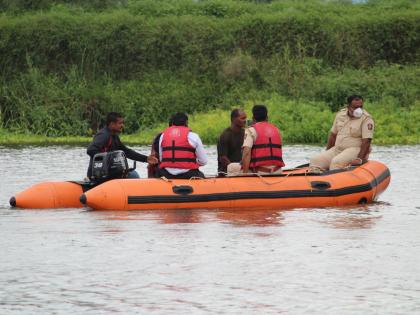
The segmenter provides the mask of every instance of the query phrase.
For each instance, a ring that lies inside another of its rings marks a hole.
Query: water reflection
[[[90,211],[88,212],[99,216],[100,219],[105,220],[129,220],[152,221],[156,221],[165,224],[193,223],[199,223],[202,221],[203,211],[198,209],[180,209],[176,210],[161,210],[139,211],[123,211],[119,210],[113,211],[97,211],[99,210]]]
[[[361,214],[354,214],[350,213],[349,215],[342,217],[338,217],[331,222],[330,221],[331,226],[337,229],[369,229],[373,227],[373,226],[380,217],[362,216],[359,215]]]
[[[159,211],[158,215],[161,223],[166,224],[177,224],[194,223],[198,223],[202,222],[202,216],[201,212],[205,212],[205,211],[186,209],[180,209],[178,210],[173,210]]]
[[[89,211],[89,213],[96,216],[101,220],[121,220],[126,221],[130,220],[141,221],[154,221],[163,224],[189,224],[219,222],[236,226],[283,226],[286,221],[287,213],[303,211],[315,214],[314,221],[336,229],[368,229],[373,227],[382,217],[378,212],[377,208],[388,205],[385,203],[380,203],[367,206],[332,208],[317,209],[312,211],[307,209],[299,210],[284,210],[260,209],[256,210],[246,209],[211,210],[201,209],[156,210],[144,211]],[[113,232],[118,232],[118,230],[113,230]]]
[[[139,211],[87,211],[88,213],[98,217],[99,220],[134,221],[153,221],[163,224],[189,224],[218,222],[228,224],[235,226],[283,226],[286,221],[287,213],[299,211],[303,211],[316,214],[314,221],[336,229],[368,229],[373,227],[382,217],[378,212],[377,208],[389,205],[383,202],[370,205],[360,206],[356,208],[352,207],[330,208],[311,210],[306,209],[284,210],[260,209],[256,210],[252,209],[238,209],[218,210],[196,209],[161,210]],[[108,231],[118,232],[118,229],[111,229]]]
[[[380,205],[364,205],[356,208],[352,207],[348,207],[334,208],[330,209],[327,215],[320,220],[321,223],[327,225],[336,229],[369,229],[373,227],[382,217],[375,208]]]
[[[260,226],[279,225],[283,225],[284,217],[282,212],[287,210],[259,210],[226,210],[217,212],[217,217],[221,222],[225,222],[233,224],[238,226],[255,225]]]
[[[89,211],[89,213],[96,215],[102,220],[127,220],[156,221],[163,224],[186,224],[214,222],[228,223],[237,226],[255,225],[256,226],[283,225],[284,217],[282,212],[287,210],[271,210],[261,209],[257,210],[249,209],[208,210],[204,209],[179,209],[177,210],[162,210],[140,211]]]

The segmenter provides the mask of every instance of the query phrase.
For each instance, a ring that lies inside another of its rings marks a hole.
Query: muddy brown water
[[[83,147],[48,147],[0,148],[0,314],[209,314],[420,314],[420,146],[374,147],[371,158],[385,163],[391,170],[391,184],[376,203],[358,207],[280,210],[234,211],[217,210],[113,212],[90,211],[85,209],[25,210],[9,208],[8,201],[11,196],[35,183],[50,180],[80,180],[85,174],[88,159]],[[311,146],[289,146],[284,148],[285,161],[290,167],[306,163],[309,157],[322,148]],[[215,147],[211,145],[208,149],[210,163],[203,169],[206,174],[216,174]],[[138,163],[138,169],[142,177],[146,176],[145,164]],[[150,150],[146,147],[133,147],[144,153]]]

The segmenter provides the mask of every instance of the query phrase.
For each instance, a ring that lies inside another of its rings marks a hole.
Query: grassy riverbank
[[[86,143],[101,125],[101,120],[108,111],[120,111],[126,116],[126,140],[135,143],[149,143],[154,133],[163,127],[173,112],[183,111],[193,115],[192,127],[199,132],[206,143],[214,143],[220,131],[228,124],[229,110],[234,107],[248,107],[257,100],[271,105],[271,115],[283,130],[285,141],[292,143],[324,143],[335,111],[339,109],[349,94],[363,94],[377,123],[375,143],[419,143],[420,130],[411,122],[418,118],[420,95],[420,5],[414,0],[376,0],[361,4],[352,4],[347,1],[260,1],[220,0],[192,1],[149,0],[105,1],[54,0],[24,1],[0,0],[0,56],[0,143]]]
[[[264,99],[255,98],[253,102],[248,102],[243,106],[249,116],[254,102],[268,104],[270,121],[275,123],[282,132],[285,144],[307,143],[312,144],[325,144],[335,114],[325,103],[315,102],[290,101],[276,95]],[[391,103],[368,103],[364,107],[375,118],[376,128],[374,144],[380,145],[403,144],[416,144],[420,143],[420,103],[412,107],[397,107]],[[201,136],[202,140],[207,144],[215,144],[219,135],[230,123],[229,119],[230,111],[217,109],[206,113],[195,114],[190,117],[190,127]],[[0,144],[6,145],[29,144],[43,145],[56,144],[70,144],[85,145],[90,142],[91,137],[49,137],[37,135],[12,134],[3,130],[0,134]],[[123,133],[122,138],[126,144],[136,144],[149,145],[155,135],[165,128],[166,124],[162,123],[154,127],[142,130],[138,133],[129,135]]]

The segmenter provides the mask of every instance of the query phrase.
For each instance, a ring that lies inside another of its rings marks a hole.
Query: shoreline
[[[269,121],[278,126],[282,134],[284,144],[318,145],[322,146],[327,143],[328,135],[336,114],[324,103],[312,101],[295,101],[276,95],[265,97],[262,103],[266,104],[269,114]],[[373,139],[373,145],[415,145],[420,144],[420,129],[418,123],[420,116],[420,105],[418,101],[410,107],[404,108],[398,107],[394,104],[367,102],[363,107],[373,116],[375,123],[375,133]],[[223,130],[230,125],[230,109],[214,109],[209,111],[189,114],[189,128],[200,135],[202,142],[207,145],[216,144],[219,137]],[[92,136],[50,136],[25,133],[13,132],[0,128],[0,145],[6,146],[57,145],[88,145],[92,140]],[[144,127],[132,134],[121,133],[121,140],[128,145],[151,145],[155,136],[167,127],[167,123],[162,122],[149,127]],[[249,117],[251,116],[251,109],[255,101],[248,101],[235,107],[243,108]]]
[[[49,137],[45,136],[8,133],[4,133],[0,135],[0,146],[7,147],[18,147],[41,146],[87,146],[91,141],[93,137],[77,137],[73,136],[63,137]],[[373,139],[373,145],[380,146],[405,145],[420,145],[420,135],[407,137],[403,139],[391,139],[393,138],[377,139]],[[130,135],[121,135],[121,138],[124,144],[132,146],[150,146],[153,138],[148,142],[145,139],[145,135],[132,134]],[[327,143],[294,142],[289,143],[285,143],[285,145],[304,145],[323,146]],[[210,142],[204,142],[203,145],[216,145],[216,143]]]

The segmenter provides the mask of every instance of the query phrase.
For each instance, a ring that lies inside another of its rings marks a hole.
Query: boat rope
[[[196,177],[192,176],[194,177],[189,178],[189,181],[193,180],[197,180],[210,179],[208,178]]]
[[[295,170],[300,170],[297,168],[295,169],[294,169],[290,172],[285,175],[282,179],[278,181],[270,182],[266,180],[265,181],[265,176],[258,173],[246,173],[248,174],[257,175],[262,182],[267,185],[271,185],[283,183],[290,175],[293,175],[297,173],[292,171]],[[305,173],[305,178],[306,176],[306,171]]]
[[[304,172],[305,176],[304,176],[306,181],[307,181],[308,186],[310,187],[310,191],[311,193],[313,192],[313,188],[308,177],[308,174],[311,173],[310,169],[308,169]]]
[[[299,171],[307,167],[307,165],[303,165],[291,169],[283,170],[289,172],[284,176],[283,176],[281,180],[273,182],[268,182],[270,181],[265,180],[265,176],[260,174],[261,173],[253,173],[255,172],[247,173],[245,174],[240,172],[232,173],[228,174],[227,172],[218,172],[228,177],[243,176],[247,176],[249,175],[254,176],[254,175],[258,177],[264,184],[269,185],[273,185],[278,184],[284,182],[290,175],[294,175],[300,172],[293,172],[295,171]],[[307,173],[309,173],[308,169],[306,172],[305,170],[305,178],[307,178]],[[310,184],[309,179],[307,179],[308,183],[312,191],[312,188]],[[284,174],[286,173],[281,173]]]
[[[162,176],[158,178],[164,181],[169,183],[173,181],[172,180],[165,177],[166,176]]]

